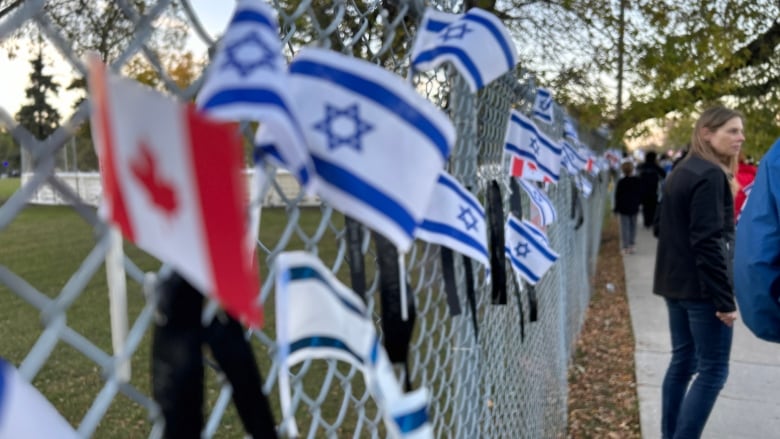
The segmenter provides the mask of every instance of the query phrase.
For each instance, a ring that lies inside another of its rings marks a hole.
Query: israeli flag
[[[400,77],[376,65],[328,50],[305,48],[299,52],[290,64],[291,86],[301,124],[305,129],[307,141],[317,177],[317,190],[320,197],[334,207],[384,235],[396,245],[400,252],[406,252],[412,244],[417,226],[423,219],[439,175],[454,143],[455,131],[448,117],[436,106],[421,96]]]
[[[275,9],[260,0],[239,0],[227,29],[217,48],[212,62],[207,71],[204,84],[196,100],[197,106],[212,117],[224,120],[244,120],[259,121],[265,137],[274,139],[263,143],[262,154],[255,158],[260,161],[267,159],[290,170],[305,187],[309,184],[313,167],[306,148],[302,127],[298,124],[290,94],[290,84],[287,73],[287,64],[282,52]]]
[[[593,186],[590,180],[583,175],[580,174],[575,176],[575,183],[578,188],[585,198],[589,198],[593,190]]]
[[[505,136],[505,153],[523,161],[524,165],[519,177],[534,181],[557,182],[559,178],[562,156],[562,148],[537,129],[536,125],[528,118],[518,111],[513,109],[510,115]]]
[[[279,383],[283,422],[290,435],[298,437],[291,405],[289,375],[289,367],[310,358],[323,359],[336,359],[350,363],[362,371],[366,386],[382,412],[391,437],[411,439],[433,438],[433,432],[427,413],[430,397],[426,387],[404,394],[393,372],[392,366],[380,341],[370,313],[359,296],[338,281],[331,271],[315,256],[305,252],[300,251],[281,253],[276,260],[276,308],[277,354],[280,366]]]
[[[584,169],[587,163],[587,160],[585,156],[581,154],[580,150],[576,148],[567,140],[563,140],[561,143],[563,151],[563,159],[562,164],[570,175],[574,175]]]
[[[505,227],[505,253],[510,260],[513,268],[517,274],[533,285],[537,284],[542,277],[557,260],[559,255],[549,247],[549,243],[544,233],[531,223],[525,220],[521,221],[510,214]]]
[[[468,84],[472,92],[475,92],[515,67],[517,63],[517,52],[510,33],[499,19],[487,11],[474,7],[464,14],[451,14],[428,8],[421,22],[411,54],[412,66],[416,71],[429,71],[448,61],[458,70]]]
[[[74,439],[79,437],[77,433],[55,408],[39,391],[23,378],[13,366],[0,358],[0,439],[41,438]]]
[[[553,124],[553,102],[552,93],[547,88],[537,88],[537,91],[532,112],[533,116],[548,124]]]
[[[572,140],[574,144],[579,142],[578,132],[575,123],[568,115],[564,115],[564,137],[567,137]]]
[[[539,216],[541,226],[546,226],[551,224],[556,221],[557,217],[556,209],[545,192],[532,183],[522,179],[518,179],[519,184],[525,191],[529,197],[532,205],[537,211]]]
[[[484,209],[475,197],[467,190],[453,177],[443,170],[439,177],[423,221],[417,231],[417,237],[422,240],[442,245],[480,262],[489,269],[490,264],[487,246],[487,229]]]

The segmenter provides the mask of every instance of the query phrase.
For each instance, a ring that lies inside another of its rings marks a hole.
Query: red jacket
[[[734,199],[734,209],[735,221],[739,215],[746,199],[746,193],[744,192],[744,188],[754,181],[757,170],[756,166],[743,162],[739,162],[737,172],[736,178],[740,188],[737,192]]]

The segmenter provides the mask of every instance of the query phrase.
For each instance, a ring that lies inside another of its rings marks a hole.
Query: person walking
[[[650,151],[645,154],[644,162],[637,166],[637,172],[642,185],[642,196],[641,201],[643,217],[643,224],[645,228],[650,228],[653,224],[658,202],[659,189],[661,182],[666,177],[666,171],[656,163],[657,155],[655,151]]]
[[[615,201],[613,211],[619,215],[622,253],[627,254],[634,253],[637,220],[637,216],[641,199],[641,183],[639,178],[633,174],[634,166],[631,161],[624,161],[621,165],[623,176],[618,180],[615,191]]]
[[[672,354],[662,385],[662,438],[699,438],[717,398],[726,381],[733,334],[732,326],[737,317],[732,278],[732,262],[734,238],[733,196],[738,186],[734,180],[738,153],[745,139],[742,116],[736,111],[723,107],[714,107],[703,112],[695,125],[689,152],[684,160],[677,165],[663,185],[658,224],[659,230],[653,292],[665,298],[668,311]]]

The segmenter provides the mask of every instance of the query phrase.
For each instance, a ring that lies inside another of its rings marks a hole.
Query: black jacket
[[[736,310],[733,289],[732,264],[734,241],[733,199],[726,175],[720,167],[697,156],[691,156],[676,167],[664,183],[658,223],[659,230],[653,291],[658,295],[675,299],[711,299],[719,312],[728,312]]]
[[[641,183],[639,178],[635,176],[627,176],[620,179],[617,183],[615,193],[615,199],[614,212],[625,215],[636,215],[639,210],[639,206],[641,202]]]
[[[656,203],[658,198],[658,189],[659,183],[666,177],[666,172],[658,164],[645,162],[637,166],[637,173],[642,183],[642,201],[644,204],[649,203]]]

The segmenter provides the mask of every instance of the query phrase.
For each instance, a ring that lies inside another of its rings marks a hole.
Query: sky
[[[0,50],[0,106],[13,117],[26,100],[25,91],[29,84],[30,60],[36,52],[28,45],[22,45],[17,52],[17,56],[12,59],[8,59],[8,54]],[[66,117],[72,113],[72,104],[82,93],[64,90],[71,80],[73,71],[69,63],[64,60],[55,49],[44,52],[47,63],[43,73],[53,76],[55,81],[62,86],[58,98],[50,102],[59,111],[61,116]],[[222,33],[232,13],[234,2],[222,0],[190,0],[190,3],[207,31],[213,36]],[[205,53],[206,47],[198,38],[191,38],[188,43],[187,48],[196,54]]]

